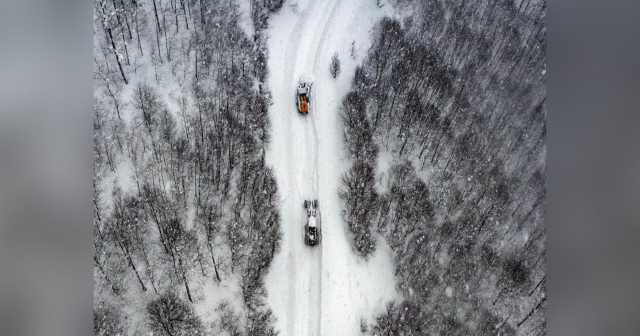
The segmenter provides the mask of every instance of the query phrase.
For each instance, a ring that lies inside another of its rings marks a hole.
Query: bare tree
[[[121,312],[115,306],[102,304],[95,308],[93,313],[94,325],[94,335],[98,336],[121,335],[125,333],[125,329]]]
[[[182,300],[172,291],[168,291],[148,304],[146,308],[149,326],[153,331],[159,335],[174,336],[178,336],[197,335],[202,334],[204,328],[200,319],[198,318],[190,305]]]
[[[334,78],[335,78],[340,74],[341,68],[339,57],[337,52],[332,56],[330,66],[330,72],[333,77]]]
[[[96,99],[94,146],[94,175],[106,182],[116,175],[119,181],[131,166],[132,189],[124,192],[114,184],[113,198],[98,192],[94,202],[95,231],[94,236],[94,264],[98,299],[116,303],[128,311],[142,291],[123,291],[136,283],[159,293],[147,307],[150,333],[167,335],[193,335],[212,331],[237,335],[276,335],[273,314],[267,306],[263,279],[282,240],[275,176],[263,161],[269,137],[268,107],[271,99],[265,83],[267,54],[265,30],[268,16],[282,5],[282,1],[252,1],[252,16],[256,29],[254,36],[247,36],[239,24],[241,12],[236,2],[167,0],[140,1],[132,0],[93,0],[106,8],[96,6],[95,42],[98,52],[95,59]],[[190,302],[198,300],[203,286],[212,280],[222,283],[229,268],[242,278],[243,307],[234,311],[228,307],[215,312],[221,315],[220,324],[204,327],[191,309]],[[183,88],[174,105],[145,77],[154,77],[159,84],[160,78],[178,82]],[[131,90],[123,90],[120,77],[135,84]],[[109,17],[110,33],[99,20]],[[150,57],[141,57],[146,47],[151,48]],[[133,333],[144,332],[138,324]],[[231,261],[225,257],[230,249],[232,253]],[[162,57],[162,43],[167,55]]]
[[[353,164],[351,168],[342,178],[343,189],[338,193],[346,205],[343,215],[347,228],[351,234],[353,247],[360,256],[366,259],[375,251],[375,241],[372,235],[371,227],[373,223],[373,217],[374,211],[377,205],[378,197],[374,187],[374,169],[370,164],[357,161]]]
[[[241,317],[231,306],[227,300],[223,300],[216,309],[218,313],[219,319],[215,324],[220,333],[225,332],[230,336],[240,336],[244,335],[241,328]]]
[[[118,52],[115,41],[113,35],[113,27],[118,25],[114,20],[117,19],[117,12],[115,8],[109,5],[109,0],[96,0],[95,5],[98,18],[106,34],[107,41],[114,55],[123,80],[128,85],[128,81],[125,75],[121,60],[121,56]]]
[[[144,241],[141,240],[139,235],[136,231],[142,226],[146,225],[142,217],[142,209],[141,204],[136,198],[130,197],[123,197],[120,189],[116,187],[114,191],[114,213],[108,222],[107,226],[111,237],[114,243],[120,251],[133,271],[141,286],[144,292],[148,289],[142,280],[136,261],[136,257],[143,247]]]
[[[178,219],[173,218],[163,225],[164,232],[167,244],[169,256],[176,275],[184,285],[186,290],[187,296],[192,303],[193,299],[189,283],[189,271],[193,269],[198,256],[197,245],[197,239],[195,232],[186,230],[183,225]]]

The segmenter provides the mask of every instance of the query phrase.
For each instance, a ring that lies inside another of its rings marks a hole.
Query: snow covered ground
[[[370,44],[370,30],[380,17],[392,14],[390,4],[379,8],[374,0],[294,0],[286,3],[280,12],[270,19],[269,39],[268,84],[273,96],[273,104],[270,108],[272,139],[267,157],[268,163],[274,168],[280,193],[284,235],[281,252],[275,257],[266,280],[269,304],[278,320],[276,326],[282,335],[359,335],[360,319],[368,321],[389,301],[398,297],[395,287],[389,250],[381,238],[375,255],[367,262],[359,260],[352,251],[341,216],[342,206],[338,193],[342,174],[350,164],[343,146],[342,127],[339,115],[339,106],[343,96],[348,91],[355,66],[360,62]],[[318,199],[322,220],[322,243],[316,247],[305,247],[303,227],[305,219],[303,204],[304,199]],[[310,112],[307,116],[298,115],[295,103],[295,90],[301,77],[312,83]],[[338,52],[343,70],[337,79],[330,77],[329,66],[331,56]]]

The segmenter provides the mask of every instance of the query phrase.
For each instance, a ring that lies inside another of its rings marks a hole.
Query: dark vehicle
[[[304,208],[306,209],[307,219],[305,226],[305,244],[309,246],[314,246],[320,243],[321,239],[321,230],[320,217],[318,209],[318,200],[304,200]]]

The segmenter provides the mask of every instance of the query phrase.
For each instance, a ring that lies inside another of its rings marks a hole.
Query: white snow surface
[[[251,0],[237,0],[238,8],[240,12],[240,17],[239,24],[242,30],[249,36],[253,36],[255,30],[253,24],[251,17]]]
[[[453,288],[449,286],[445,288],[445,294],[447,297],[451,297],[453,293]]]
[[[269,111],[272,127],[272,138],[267,156],[268,164],[274,168],[281,199],[283,238],[281,251],[275,257],[266,280],[269,304],[277,319],[276,326],[282,335],[360,335],[359,324],[361,318],[371,323],[375,314],[380,313],[388,301],[399,298],[393,276],[390,250],[382,239],[378,239],[378,248],[368,262],[360,261],[352,251],[341,213],[343,206],[338,194],[342,175],[350,165],[343,143],[339,106],[344,95],[348,91],[355,67],[362,59],[371,43],[370,30],[378,19],[385,15],[392,15],[390,5],[378,8],[373,0],[294,0],[286,3],[279,13],[270,18],[269,39],[268,84],[273,96],[273,104]],[[322,216],[323,239],[319,246],[309,247],[304,244],[305,211],[303,205],[304,199],[317,199]],[[309,115],[298,115],[295,98],[296,88],[301,78],[312,84]],[[334,80],[329,73],[330,58],[337,51],[339,55],[343,72]],[[352,41],[355,41],[356,57],[352,60],[350,53]]]

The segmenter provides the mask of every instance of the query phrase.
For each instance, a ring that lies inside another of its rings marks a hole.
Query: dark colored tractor
[[[318,200],[304,200],[304,208],[306,209],[307,219],[305,225],[305,244],[309,246],[314,246],[320,243],[321,239],[321,228],[320,217],[318,209]]]

